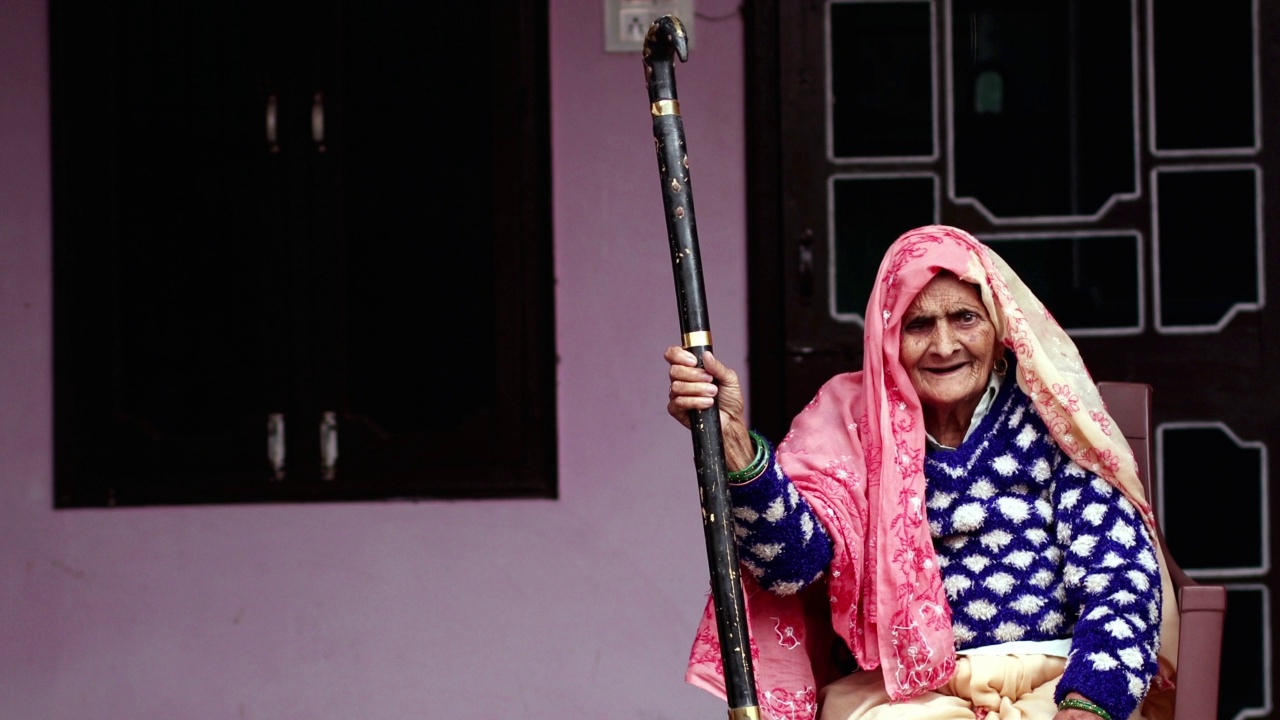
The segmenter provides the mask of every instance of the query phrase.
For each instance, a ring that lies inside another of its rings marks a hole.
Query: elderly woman
[[[747,427],[737,374],[706,352],[702,369],[692,354],[676,346],[665,351],[670,376],[669,413],[687,426],[689,409],[720,408],[739,557],[743,565],[757,687],[765,717],[883,720],[905,718],[1108,720],[1159,716],[1168,706],[1154,700],[1168,670],[1159,650],[1177,635],[1162,612],[1163,594],[1171,591],[1128,445],[1116,432],[1072,341],[1002,260],[970,235],[954,227],[927,226],[905,233],[886,251],[867,307],[863,369],[830,378],[776,446]],[[690,657],[688,681],[725,696],[712,606],[709,602]],[[837,669],[829,650],[833,645],[855,659],[858,670]]]

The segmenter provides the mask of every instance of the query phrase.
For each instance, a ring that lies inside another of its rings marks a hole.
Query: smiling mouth
[[[933,368],[925,368],[926,372],[937,375],[943,375],[950,374],[966,367],[971,363],[967,362],[963,362],[955,365]]]

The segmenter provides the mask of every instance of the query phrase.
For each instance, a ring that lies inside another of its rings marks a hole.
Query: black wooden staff
[[[684,130],[679,110],[674,72],[674,54],[686,62],[688,46],[686,32],[678,18],[669,14],[656,20],[647,33],[643,54],[668,233],[680,315],[683,346],[696,356],[700,367],[703,363],[703,353],[712,349],[712,345],[698,245]],[[691,411],[690,416],[713,598],[725,675],[730,720],[758,720],[760,716],[752,666],[745,603],[733,531],[720,419],[717,406],[705,411]]]

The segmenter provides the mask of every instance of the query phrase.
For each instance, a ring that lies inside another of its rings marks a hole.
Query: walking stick
[[[687,36],[679,19],[669,14],[655,21],[647,33],[643,54],[670,247],[678,301],[683,345],[703,363],[703,353],[713,349],[702,277],[684,131],[676,91],[673,56],[678,53],[681,61],[687,61]],[[743,590],[732,526],[720,418],[717,406],[706,410],[689,412],[713,598],[725,678],[730,720],[760,720],[754,680]]]

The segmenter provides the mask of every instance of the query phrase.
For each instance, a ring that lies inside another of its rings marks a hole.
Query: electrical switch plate
[[[673,15],[679,19],[685,29],[690,49],[693,45],[694,35],[694,0],[604,0],[604,17],[605,51],[610,52],[639,52],[643,50],[645,36],[654,21],[665,15]]]

